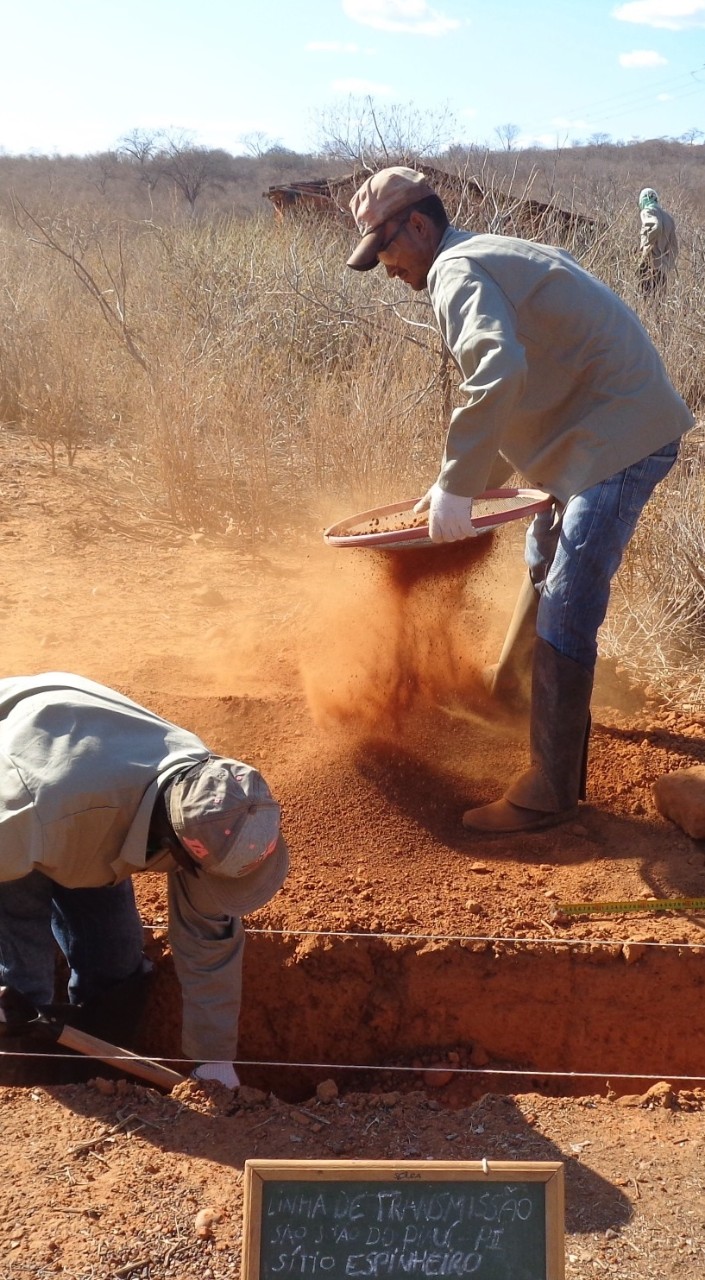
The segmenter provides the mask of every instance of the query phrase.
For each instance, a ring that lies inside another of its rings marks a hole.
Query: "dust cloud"
[[[513,603],[517,573],[506,574],[507,549],[494,534],[433,548],[395,551],[328,549],[318,563],[308,617],[300,635],[299,656],[302,683],[313,719],[320,728],[343,727],[354,733],[388,739],[399,737],[413,713],[432,706],[469,716],[492,717],[481,675],[482,666],[493,659]]]

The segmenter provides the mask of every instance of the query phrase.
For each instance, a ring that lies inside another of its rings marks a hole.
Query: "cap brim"
[[[289,852],[285,841],[280,834],[274,851],[249,874],[238,877],[228,877],[211,873],[204,869],[198,872],[203,886],[212,890],[220,910],[239,916],[248,914],[258,909],[271,899],[282,886],[289,868]]]
[[[385,228],[384,224],[363,236],[356,248],[347,261],[347,267],[359,271],[367,271],[376,267],[379,263],[378,253],[384,241],[384,232]]]

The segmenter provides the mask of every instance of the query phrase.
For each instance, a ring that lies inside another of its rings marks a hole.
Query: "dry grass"
[[[0,413],[33,437],[56,465],[71,464],[85,441],[113,444],[121,473],[139,492],[141,508],[190,528],[262,539],[319,528],[343,504],[352,508],[420,493],[436,472],[449,405],[457,395],[442,371],[440,343],[427,300],[374,273],[361,277],[344,269],[351,234],[333,222],[274,223],[269,214],[245,218],[133,220],[96,214],[95,204],[64,210],[60,217],[22,210],[0,225],[0,362]],[[668,693],[684,685],[697,697],[705,592],[698,567],[703,561],[702,495],[697,466],[703,446],[696,441],[643,523],[621,575],[604,644]],[[678,277],[658,310],[637,297],[635,271],[637,224],[632,197],[610,183],[604,209],[592,206],[596,235],[571,244],[573,252],[638,310],[662,352],[676,387],[696,410],[705,400],[705,264],[700,227],[689,197],[677,191],[669,204],[678,222],[682,247]],[[482,180],[499,201],[508,179],[485,171]],[[531,174],[521,190],[535,196]],[[543,238],[554,239],[555,227],[548,221]]]
[[[705,434],[701,427],[691,432],[682,445],[679,459],[666,481],[658,487],[637,528],[615,585],[612,604],[603,635],[603,650],[616,658],[635,679],[651,688],[662,699],[701,712],[705,694],[705,496],[702,467],[705,460]]]

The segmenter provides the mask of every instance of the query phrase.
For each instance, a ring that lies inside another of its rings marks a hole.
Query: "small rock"
[[[245,1085],[240,1085],[236,1095],[236,1099],[239,1104],[247,1106],[257,1106],[266,1103],[268,1095],[263,1091],[259,1089]]]
[[[192,599],[195,603],[211,607],[222,607],[227,603],[224,597],[217,589],[206,586],[193,591]]]
[[[663,817],[671,820],[679,826],[693,839],[702,839],[705,835],[705,765],[698,765],[663,775],[653,784],[652,792],[656,808]]]
[[[470,872],[478,874],[488,874],[490,871],[490,867],[485,863],[480,861],[476,861],[469,864],[467,868]]]
[[[673,1109],[676,1105],[677,1101],[676,1094],[669,1083],[661,1081],[650,1087],[642,1097],[642,1105],[654,1104],[669,1109]]]
[[[204,1208],[197,1213],[194,1222],[194,1227],[196,1235],[200,1238],[210,1238],[213,1234],[213,1225],[222,1219],[222,1215],[219,1210],[212,1208]]]
[[[646,945],[642,943],[628,942],[622,946],[622,952],[627,964],[632,964],[638,961],[645,953],[647,949]]]
[[[489,1063],[490,1057],[487,1051],[481,1043],[477,1042],[473,1044],[470,1055],[470,1064],[474,1067],[484,1067]]]
[[[338,1087],[334,1080],[330,1079],[319,1083],[316,1088],[316,1096],[321,1102],[328,1103],[334,1101],[338,1096]]]
[[[465,901],[465,910],[470,914],[479,916],[484,914],[484,909],[481,903],[474,899],[471,898]]]

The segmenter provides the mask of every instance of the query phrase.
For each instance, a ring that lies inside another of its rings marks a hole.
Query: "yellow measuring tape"
[[[682,897],[680,898],[661,898],[621,901],[623,902],[611,901],[584,903],[562,903],[556,906],[556,915],[576,916],[586,914],[616,914],[642,912],[705,912],[705,897],[690,898]]]

